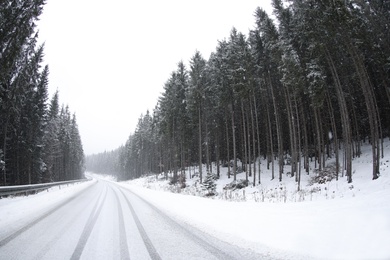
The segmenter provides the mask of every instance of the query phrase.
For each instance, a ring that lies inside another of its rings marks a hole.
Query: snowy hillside
[[[277,179],[271,180],[271,173],[262,162],[262,170],[261,185],[234,191],[224,191],[223,187],[233,180],[227,178],[227,168],[221,168],[221,178],[216,181],[218,196],[205,199],[198,178],[187,179],[185,190],[172,186],[161,177],[151,176],[123,183],[174,217],[185,221],[206,232],[214,235],[228,242],[233,243],[245,248],[249,247],[260,253],[268,252],[270,256],[285,259],[317,258],[324,259],[390,259],[390,141],[386,139],[384,157],[381,161],[380,171],[382,176],[373,182],[370,146],[364,146],[362,156],[353,160],[353,184],[348,184],[345,177],[322,184],[309,185],[310,180],[315,175],[312,171],[309,176],[302,174],[301,192],[297,192],[297,187],[293,178],[285,176],[281,183]],[[238,174],[236,179],[245,179],[245,173]],[[331,165],[333,161],[329,160],[326,165]]]

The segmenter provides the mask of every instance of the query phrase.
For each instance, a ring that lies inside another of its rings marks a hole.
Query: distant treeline
[[[0,185],[28,184],[76,179],[83,177],[84,165],[84,155],[75,115],[71,116],[68,107],[59,108],[58,93],[48,103],[48,80],[49,70],[47,65],[42,67],[44,52],[43,45],[37,46],[36,22],[42,11],[45,0],[28,0],[22,1],[10,0],[0,2],[0,174]]]
[[[93,171],[115,174],[122,179],[136,178],[146,173],[174,172],[173,184],[188,165],[206,164],[208,171],[212,171],[211,162],[233,163],[230,173],[235,180],[239,160],[247,178],[255,184],[261,182],[261,167],[272,168],[272,178],[282,179],[283,173],[289,172],[299,184],[301,171],[309,172],[309,160],[315,160],[317,169],[324,169],[327,158],[336,158],[336,177],[346,174],[348,182],[352,182],[352,159],[359,156],[362,142],[369,141],[372,147],[372,179],[379,178],[380,160],[383,154],[382,137],[389,136],[390,124],[390,2],[377,0],[368,1],[356,0],[293,0],[289,1],[273,0],[274,12],[277,23],[263,10],[259,8],[254,12],[255,28],[245,35],[233,28],[228,38],[220,41],[208,60],[204,59],[199,52],[195,52],[187,67],[181,61],[165,83],[164,91],[153,112],[141,116],[137,127],[124,146],[114,151],[87,157],[87,168]],[[260,167],[260,157],[266,158],[268,163]],[[274,167],[280,170],[274,173]]]

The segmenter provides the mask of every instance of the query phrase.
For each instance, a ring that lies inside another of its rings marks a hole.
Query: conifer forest
[[[118,0],[114,1],[78,0],[0,0],[0,259],[246,259],[390,259],[390,0],[268,0],[248,1]]]
[[[272,178],[280,181],[288,175],[299,183],[301,174],[310,174],[309,162],[315,162],[316,169],[324,169],[327,158],[334,158],[336,162],[336,178],[346,175],[349,183],[353,181],[352,160],[360,156],[362,143],[369,143],[372,151],[372,169],[369,173],[373,180],[380,177],[380,164],[383,157],[383,139],[390,136],[390,2],[386,0],[273,0],[274,14],[267,14],[261,7],[253,12],[253,28],[248,32],[240,32],[233,27],[225,39],[220,39],[215,49],[208,58],[196,50],[189,62],[179,61],[176,68],[167,78],[161,95],[153,111],[146,111],[139,119],[138,124],[123,146],[115,150],[86,157],[86,166],[89,171],[114,174],[121,180],[133,179],[148,173],[173,173],[172,183],[185,182],[189,166],[206,165],[206,173],[199,167],[200,182],[216,167],[216,176],[220,174],[220,167],[230,165],[228,175],[235,181],[237,172],[245,171],[245,179],[255,185],[261,182],[262,166],[272,170]],[[84,154],[75,114],[66,106],[59,104],[59,92],[48,98],[48,84],[49,66],[43,64],[44,46],[38,44],[37,22],[45,4],[45,0],[1,1],[0,9],[0,185],[29,184],[83,178],[84,166]],[[260,158],[267,160],[266,165],[260,165]]]
[[[44,51],[44,45],[38,45],[38,32],[36,28],[36,24],[45,4],[45,0],[26,0],[24,1],[1,1],[0,6],[0,174],[0,185],[18,185],[78,179],[84,177],[84,154],[75,114],[71,114],[68,106],[60,106],[58,91],[48,101],[48,83],[49,67],[43,63]]]
[[[390,2],[381,0],[293,0],[287,1],[273,0],[274,14],[270,15],[260,8],[254,11],[254,28],[246,34],[233,28],[226,38],[220,40],[208,60],[196,51],[186,66],[182,60],[167,78],[163,91],[154,109],[140,116],[137,127],[129,137],[125,145],[113,151],[87,156],[87,169],[96,172],[116,174],[121,180],[133,179],[147,173],[173,173],[172,183],[183,182],[188,175],[188,166],[205,165],[208,173],[212,171],[212,164],[216,165],[216,175],[220,175],[220,167],[230,165],[228,175],[235,181],[237,171],[244,171],[246,180],[256,185],[261,182],[261,167],[272,169],[272,178],[280,181],[288,174],[299,183],[301,174],[310,174],[309,162],[315,162],[315,168],[322,170],[328,158],[336,158],[336,177],[347,176],[348,183],[353,181],[352,159],[360,156],[362,143],[369,143],[372,148],[372,171],[367,173],[374,179],[380,178],[379,164],[383,155],[383,138],[389,137],[390,126]],[[199,167],[200,182],[206,178],[206,173]],[[259,158],[266,159],[266,165],[260,165]]]

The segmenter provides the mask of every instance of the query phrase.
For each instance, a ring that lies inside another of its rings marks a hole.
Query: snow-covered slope
[[[244,190],[239,190],[232,193],[223,191],[221,187],[232,181],[226,177],[227,168],[222,168],[221,178],[217,182],[218,195],[212,199],[200,197],[202,193],[196,178],[187,179],[187,188],[180,190],[169,185],[167,181],[152,176],[122,183],[138,193],[175,218],[181,219],[202,230],[228,242],[244,247],[249,247],[259,252],[269,252],[270,255],[285,259],[319,258],[326,259],[390,259],[390,141],[385,140],[385,156],[381,161],[381,177],[372,181],[372,164],[369,146],[364,146],[362,156],[353,161],[353,184],[348,184],[345,177],[323,184],[308,185],[309,180],[314,174],[302,176],[302,190],[298,193],[294,178],[284,176],[283,181],[271,180],[271,174],[262,163],[262,184],[254,187],[248,187]],[[237,179],[244,179],[244,175],[240,174]],[[200,195],[198,196],[189,196],[185,194]],[[329,159],[328,164],[334,162]]]

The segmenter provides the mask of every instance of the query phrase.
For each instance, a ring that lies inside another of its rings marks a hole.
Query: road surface
[[[271,259],[266,255],[259,255],[248,249],[244,249],[228,244],[171,217],[130,190],[115,183],[103,180],[94,180],[94,183],[70,197],[41,211],[38,216],[28,217],[21,222],[8,224],[6,229],[0,231],[0,259],[138,259],[187,259]]]

